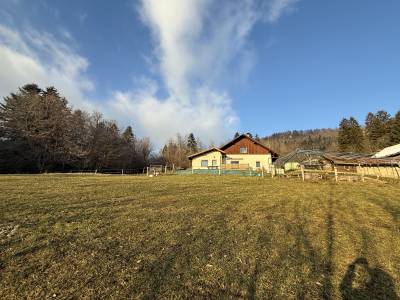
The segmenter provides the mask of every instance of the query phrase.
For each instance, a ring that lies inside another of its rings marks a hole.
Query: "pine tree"
[[[238,138],[240,135],[239,131],[238,133],[237,131],[234,135],[234,138]]]
[[[338,143],[339,151],[346,152],[347,152],[350,147],[349,133],[349,129],[348,120],[349,119],[343,118],[339,125],[338,139]]]
[[[197,152],[198,148],[198,145],[193,133],[191,133],[188,135],[187,142],[187,147],[189,151],[189,153],[193,153]]]
[[[371,151],[375,151],[383,148],[388,146],[390,142],[390,121],[391,119],[389,114],[385,111],[379,111],[374,114],[370,112],[367,116],[365,122],[365,126],[366,136],[369,143],[369,147]]]
[[[125,141],[123,142],[129,143],[133,143],[135,139],[135,138],[132,127],[130,126],[128,126],[122,134],[122,139]]]
[[[338,142],[339,150],[343,152],[362,152],[364,149],[364,139],[362,129],[356,119],[352,117],[348,119],[344,118],[340,123],[339,127]]]
[[[390,141],[391,145],[400,144],[400,112],[399,110],[393,119],[393,120],[391,124],[390,133]]]
[[[364,150],[364,140],[363,131],[361,127],[355,118],[351,117],[350,117],[349,121],[350,133],[351,147],[351,151],[356,152],[363,152]]]

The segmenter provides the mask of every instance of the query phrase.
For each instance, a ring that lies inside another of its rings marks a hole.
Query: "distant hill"
[[[275,133],[269,136],[262,138],[261,141],[262,143],[276,152],[281,156],[291,152],[297,149],[317,149],[327,151],[333,151],[337,150],[337,141],[338,129],[313,129],[311,130],[300,130],[288,131],[279,133]]]

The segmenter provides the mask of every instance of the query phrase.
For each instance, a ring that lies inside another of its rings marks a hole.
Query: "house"
[[[191,162],[192,169],[197,170],[215,169],[236,170],[256,170],[262,168],[268,172],[271,168],[272,162],[276,159],[278,155],[267,147],[247,135],[244,134],[237,137],[231,141],[219,148],[214,147],[194,154],[188,157]]]

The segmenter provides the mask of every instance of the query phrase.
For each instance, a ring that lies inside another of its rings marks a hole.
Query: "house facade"
[[[192,155],[188,157],[191,162],[192,169],[216,169],[239,170],[246,170],[250,169],[255,170],[262,168],[268,172],[271,168],[272,162],[277,158],[277,154],[262,144],[246,135],[243,134],[219,148],[211,148]]]

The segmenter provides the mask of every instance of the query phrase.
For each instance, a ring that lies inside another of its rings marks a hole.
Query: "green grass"
[[[377,297],[393,299],[400,294],[400,184],[304,182],[295,179],[269,179],[229,176],[179,176],[159,177],[42,175],[38,176],[0,176],[0,299],[43,298],[213,298],[339,299],[343,296],[352,299]]]

